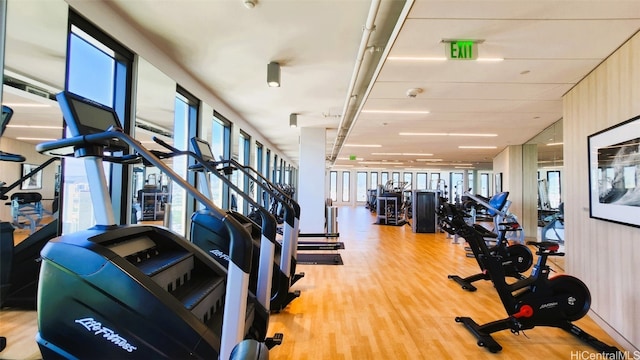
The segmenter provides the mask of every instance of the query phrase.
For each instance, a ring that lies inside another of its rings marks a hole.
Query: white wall
[[[588,147],[587,136],[640,114],[640,34],[636,35],[564,96],[564,142],[565,186],[562,191],[565,204],[566,271],[584,281],[591,291],[593,317],[613,336],[630,350],[638,350],[640,346],[640,308],[639,283],[637,269],[640,262],[640,229],[590,218],[589,214]],[[636,139],[640,134],[632,134]]]

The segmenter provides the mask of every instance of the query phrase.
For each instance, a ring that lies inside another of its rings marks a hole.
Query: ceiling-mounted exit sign
[[[478,58],[478,44],[482,41],[474,40],[443,40],[446,46],[445,51],[448,59],[455,60],[474,60]]]

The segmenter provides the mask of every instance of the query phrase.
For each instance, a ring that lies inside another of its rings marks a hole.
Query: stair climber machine
[[[577,326],[573,323],[586,315],[590,309],[591,298],[589,290],[581,280],[569,275],[560,275],[549,278],[551,270],[547,263],[548,256],[563,256],[563,253],[558,252],[559,246],[556,242],[528,242],[537,247],[538,260],[533,269],[530,277],[508,284],[505,280],[505,275],[501,256],[492,253],[481,234],[472,226],[467,224],[460,210],[448,203],[443,203],[439,210],[443,218],[442,223],[444,230],[450,233],[457,233],[467,241],[489,275],[493,284],[508,315],[506,318],[480,325],[469,317],[456,317],[455,321],[461,323],[476,337],[478,346],[485,347],[492,353],[498,353],[503,348],[490,334],[507,329],[515,334],[539,326],[553,327],[563,329],[591,346],[608,359],[622,359],[625,355],[617,348],[603,343]]]
[[[494,243],[489,248],[492,255],[499,256],[503,260],[502,265],[505,276],[517,279],[522,279],[526,277],[522,274],[526,271],[533,265],[533,255],[527,246],[519,243],[513,244],[509,244],[506,235],[522,229],[516,219],[512,217],[503,217],[504,221],[496,221],[496,232],[492,232],[483,226],[472,221],[471,225],[482,238],[488,243]],[[471,291],[475,291],[478,289],[471,283],[481,280],[491,280],[490,276],[483,266],[483,261],[472,251],[471,256],[475,258],[482,272],[463,278],[457,275],[449,275],[448,278],[453,280],[459,284],[464,290]],[[499,211],[506,212],[508,192],[501,192],[491,197],[488,202],[482,202],[487,205],[488,213],[495,218]],[[447,216],[440,216],[439,219],[446,220]],[[467,219],[466,213],[461,213]]]
[[[61,236],[49,242],[43,250],[38,297],[38,332],[36,336],[43,358],[89,359],[268,359],[268,342],[281,341],[281,333],[274,339],[252,338],[259,305],[248,290],[252,251],[252,238],[243,226],[199,192],[137,141],[119,130],[119,120],[114,110],[68,92],[56,95],[66,123],[73,137],[40,144],[35,148],[41,153],[64,157],[72,156],[84,159],[97,225],[87,230]],[[227,229],[230,238],[229,265],[227,270],[195,245],[164,227],[149,225],[116,225],[102,161],[126,164],[137,163],[141,157],[161,170],[204,205],[211,217],[216,218]],[[120,155],[128,150],[134,154]]]
[[[290,274],[283,272],[287,270],[281,264],[282,245],[276,241],[276,232],[277,222],[275,218],[270,212],[255,201],[251,196],[240,189],[229,179],[215,168],[214,159],[209,143],[201,139],[193,138],[192,143],[195,151],[181,151],[159,139],[153,138],[156,142],[171,151],[167,153],[161,153],[161,157],[172,157],[184,155],[194,158],[198,163],[190,166],[190,170],[195,171],[199,174],[199,183],[200,191],[206,196],[211,198],[211,189],[210,174],[215,176],[228,186],[257,210],[260,220],[260,225],[241,213],[228,209],[228,214],[245,226],[253,236],[253,250],[252,269],[249,286],[267,310],[278,312],[285,308],[291,301],[300,296],[300,291],[290,292]],[[192,242],[226,266],[229,246],[227,230],[203,211],[197,211],[192,215],[190,236]],[[260,255],[266,251],[268,256]],[[266,278],[271,278],[269,282],[265,281]],[[288,245],[293,246],[289,241]],[[270,284],[270,288],[265,287]]]
[[[10,222],[4,221],[0,222],[0,308],[8,307],[32,310],[36,308],[36,301],[38,277],[40,266],[40,252],[47,242],[58,234],[58,221],[55,215],[53,220],[36,231],[18,244],[14,246],[14,227]],[[0,200],[8,200],[7,194],[26,180],[59,159],[51,158],[10,185],[0,181]],[[0,123],[0,138],[13,113],[12,109],[6,106],[2,106],[2,119]],[[22,162],[26,160],[23,156],[0,151],[0,161]]]
[[[304,272],[296,273],[298,242],[300,211],[300,205],[289,197],[280,189],[274,184],[265,178],[257,171],[251,167],[242,165],[233,159],[228,160],[212,161],[207,162],[210,166],[215,168],[219,172],[228,175],[235,171],[241,171],[248,179],[256,184],[267,194],[279,200],[284,210],[280,267],[284,274],[289,274],[291,286],[305,276]],[[194,148],[201,148],[195,152],[207,153],[207,146],[210,150],[209,144],[197,138],[192,138],[192,143]]]

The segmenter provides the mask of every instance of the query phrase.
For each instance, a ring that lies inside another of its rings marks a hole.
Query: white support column
[[[302,127],[300,130],[300,153],[298,195],[298,201],[301,208],[300,231],[304,233],[324,233],[325,215],[325,195],[324,191],[325,187],[325,162],[326,130],[323,128],[314,128]]]

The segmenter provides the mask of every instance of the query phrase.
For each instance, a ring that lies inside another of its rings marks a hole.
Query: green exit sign
[[[450,40],[445,43],[446,45],[445,51],[448,59],[457,60],[473,60],[477,59],[478,55],[478,42],[473,40]]]

